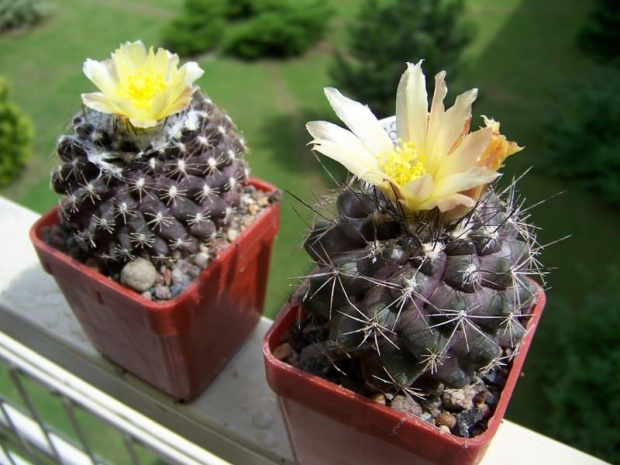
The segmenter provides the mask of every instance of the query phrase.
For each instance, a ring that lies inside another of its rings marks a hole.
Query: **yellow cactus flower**
[[[470,133],[471,107],[477,95],[476,88],[457,96],[454,106],[445,111],[443,101],[446,95],[445,72],[439,72],[435,78],[435,89],[429,113],[425,78],[420,63],[408,64],[398,86],[396,98],[396,122],[398,142],[394,143],[369,108],[344,96],[335,88],[326,88],[325,93],[334,111],[350,130],[322,121],[308,122],[307,128],[312,137],[313,149],[339,162],[358,178],[376,186],[391,200],[400,202],[406,210],[413,213],[437,208],[442,212],[458,211],[463,212],[473,207],[478,199],[466,194],[481,186],[485,186],[500,175],[495,171],[513,148],[499,133],[499,126],[490,125]],[[508,144],[503,152],[493,147],[503,142]]]
[[[189,105],[195,89],[192,83],[203,74],[203,70],[194,62],[189,62],[178,69],[179,56],[161,48],[155,53],[152,47],[147,51],[142,41],[124,43],[112,54],[111,58],[100,62],[88,59],[84,62],[83,72],[102,92],[82,94],[83,105],[101,112],[116,115],[128,120],[133,127],[146,128],[155,126],[166,117],[181,111]]]

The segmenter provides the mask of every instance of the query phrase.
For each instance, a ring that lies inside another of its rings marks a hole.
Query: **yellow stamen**
[[[129,99],[134,107],[144,110],[150,110],[152,105],[152,100],[154,96],[164,91],[166,87],[165,81],[161,73],[157,73],[150,69],[143,67],[139,67],[135,73],[127,76],[124,81],[120,82],[116,93],[118,97]]]
[[[413,180],[423,176],[426,172],[426,165],[424,161],[424,156],[417,146],[412,142],[399,143],[394,150],[382,156],[379,161],[381,170],[393,180],[398,186],[403,186]]]

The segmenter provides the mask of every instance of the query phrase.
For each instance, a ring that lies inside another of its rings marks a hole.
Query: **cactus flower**
[[[128,42],[122,45],[112,54],[111,58],[100,62],[88,58],[83,64],[83,73],[99,88],[101,92],[82,94],[82,102],[88,107],[101,112],[116,115],[129,121],[133,127],[146,128],[156,126],[158,122],[186,108],[190,102],[195,89],[192,83],[203,74],[203,70],[194,62],[189,62],[178,69],[179,57],[160,47],[155,53],[152,47],[147,51],[141,40],[132,43]]]
[[[312,137],[313,149],[339,162],[358,178],[377,187],[391,200],[400,202],[406,211],[412,213],[437,208],[442,212],[458,211],[463,213],[472,208],[487,185],[500,175],[496,172],[506,157],[520,148],[499,134],[499,123],[487,119],[487,126],[470,133],[471,107],[477,95],[477,89],[472,89],[458,96],[453,106],[445,111],[443,100],[447,93],[444,71],[435,76],[435,90],[429,113],[425,78],[420,63],[409,63],[398,85],[396,103],[396,121],[398,141],[394,143],[369,108],[344,96],[335,88],[325,88],[325,94],[336,114],[350,130],[322,121],[308,122],[307,128]]]

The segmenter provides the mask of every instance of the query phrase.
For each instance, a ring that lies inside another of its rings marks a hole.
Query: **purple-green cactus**
[[[60,136],[56,151],[62,162],[52,173],[52,184],[55,191],[64,195],[60,205],[61,226],[68,230],[87,255],[102,259],[110,264],[122,264],[138,257],[167,260],[175,250],[182,256],[194,255],[202,244],[215,237],[221,227],[226,226],[239,203],[247,177],[247,169],[243,158],[246,148],[243,140],[236,131],[230,118],[201,93],[196,91],[190,105],[182,111],[169,117],[157,126],[144,129],[134,127],[113,115],[87,109],[73,117],[71,134]]]
[[[301,307],[320,322],[329,321],[329,338],[324,345],[332,360],[356,359],[368,383],[381,390],[388,384],[402,388],[422,382],[458,388],[468,383],[474,375],[502,363],[507,349],[516,350],[526,332],[524,325],[535,298],[535,287],[526,279],[528,275],[539,272],[537,258],[539,251],[532,229],[522,219],[511,188],[501,196],[491,186],[472,210],[461,219],[443,222],[444,216],[436,210],[420,215],[413,221],[374,187],[364,186],[358,191],[346,186],[337,197],[337,212],[330,217],[322,212],[305,242],[305,247],[318,266],[308,278],[307,287],[300,298]]]

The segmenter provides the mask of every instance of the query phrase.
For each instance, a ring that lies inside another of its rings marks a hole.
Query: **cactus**
[[[325,214],[314,225],[305,242],[305,248],[318,266],[309,277],[305,291],[300,296],[301,307],[319,321],[329,320],[328,348],[333,359],[358,358],[368,383],[382,390],[385,383],[397,386],[410,386],[420,380],[433,380],[451,388],[460,388],[469,383],[475,373],[495,366],[504,360],[504,348],[517,349],[526,331],[524,325],[535,296],[535,288],[525,277],[536,271],[538,248],[532,231],[523,221],[512,199],[504,200],[491,187],[468,214],[455,221],[445,222],[436,211],[410,221],[381,194],[375,191],[346,187],[336,196],[337,213],[329,220]]]
[[[536,289],[527,276],[542,273],[538,258],[541,248],[516,195],[515,182],[501,192],[493,182],[504,159],[521,149],[499,133],[499,124],[485,117],[486,127],[469,133],[471,104],[475,98],[475,89],[458,97],[454,107],[444,112],[442,100],[446,92],[443,73],[437,74],[432,109],[428,112],[421,64],[409,64],[399,86],[395,130],[384,129],[368,108],[341,95],[336,89],[326,89],[326,94],[339,117],[350,127],[351,133],[326,122],[310,122],[307,127],[313,138],[314,149],[346,166],[360,183],[346,182],[333,196],[314,209],[318,216],[305,241],[305,248],[317,266],[305,279],[298,300],[308,319],[329,330],[315,345],[301,351],[301,361],[319,353],[340,368],[354,367],[371,390],[392,393],[436,393],[439,387],[461,389],[477,377],[505,363],[515,354],[526,332],[528,313],[536,298]]]
[[[238,205],[247,173],[243,155],[246,149],[243,140],[236,132],[229,117],[200,92],[196,92],[188,109],[168,118],[164,124],[148,131],[140,130],[119,122],[114,116],[87,109],[73,118],[72,134],[61,136],[55,151],[63,162],[52,173],[52,184],[55,191],[65,195],[60,207],[61,224],[71,231],[76,241],[93,255],[108,261],[127,262],[139,256],[155,260],[168,260],[175,249],[188,256],[197,253],[201,243],[213,239],[218,230],[229,223],[233,212]]]
[[[79,246],[77,255],[84,260],[92,256],[105,265],[106,270],[118,270],[126,263],[140,257],[155,263],[190,257],[202,251],[233,221],[240,204],[248,176],[244,155],[246,146],[229,117],[190,82],[203,73],[193,62],[177,70],[178,57],[162,49],[155,55],[152,49],[147,53],[141,41],[122,45],[104,65],[90,60],[85,63],[84,72],[105,92],[81,96],[86,107],[72,118],[71,133],[59,138],[55,152],[62,162],[53,172],[51,182],[55,191],[64,195],[59,207],[61,228],[70,236],[68,243]],[[133,59],[134,75],[123,76],[120,69]],[[109,80],[117,87],[111,90],[105,72],[119,73]],[[157,98],[170,106],[162,110]],[[119,103],[118,96],[126,94],[126,101]]]

